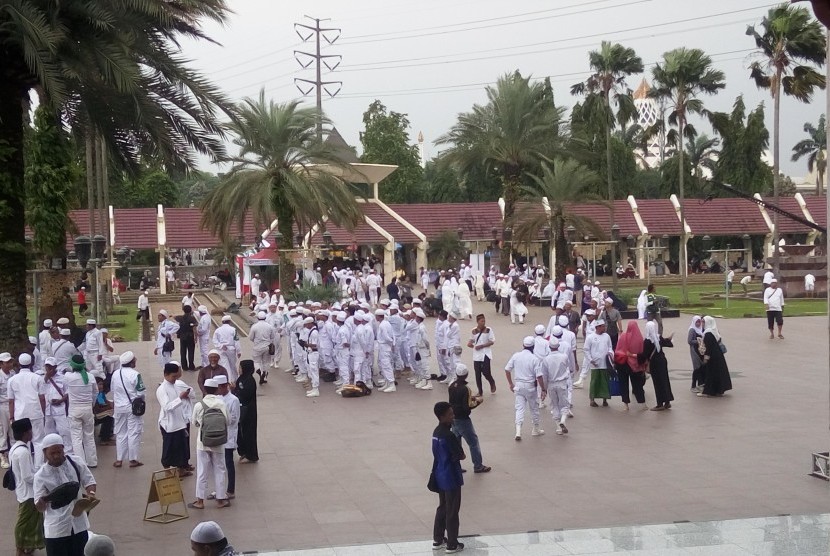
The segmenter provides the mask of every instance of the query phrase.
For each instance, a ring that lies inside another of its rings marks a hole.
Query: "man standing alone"
[[[117,456],[113,466],[117,468],[122,467],[124,459],[128,459],[131,468],[143,465],[139,459],[139,452],[143,430],[143,415],[136,415],[133,411],[133,401],[138,398],[145,398],[145,387],[140,373],[135,370],[136,358],[132,351],[127,351],[120,356],[121,367],[112,374],[111,387],[113,393],[114,415],[114,430],[116,438],[116,448]]]
[[[436,510],[433,533],[433,550],[439,550],[446,546],[445,554],[456,553],[464,549],[464,545],[458,541],[459,517],[463,480],[460,462],[466,458],[459,440],[452,431],[452,424],[454,420],[454,414],[451,403],[446,402],[437,402],[434,407],[434,413],[440,422],[433,432],[432,441],[433,464],[430,488],[439,495],[439,504]]]
[[[769,338],[774,340],[774,325],[777,325],[779,339],[785,339],[782,334],[783,322],[783,307],[785,304],[783,291],[778,286],[777,279],[773,278],[770,280],[769,287],[765,288],[763,299],[767,316],[768,327],[770,334]]]
[[[470,418],[471,411],[482,403],[481,395],[474,396],[467,385],[468,370],[465,364],[458,363],[455,372],[457,377],[455,382],[448,387],[449,403],[452,405],[455,418],[452,427],[453,431],[459,439],[464,438],[470,449],[475,473],[488,473],[492,468],[483,464],[479,441],[473,424]]]

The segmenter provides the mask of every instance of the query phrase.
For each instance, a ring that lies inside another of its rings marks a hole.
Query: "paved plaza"
[[[488,304],[474,307],[486,313],[496,334],[494,367],[499,391],[472,413],[486,464],[494,468],[488,475],[465,474],[461,515],[461,535],[475,535],[476,554],[558,554],[646,550],[654,554],[827,554],[830,501],[830,485],[809,476],[811,452],[829,450],[826,318],[787,318],[783,340],[768,340],[764,321],[757,319],[719,321],[735,388],[724,398],[701,399],[689,393],[691,366],[685,339],[689,318],[666,320],[666,335],[674,331],[679,346],[667,351],[675,399],[670,412],[622,411],[618,398],[607,408],[588,408],[587,390],[574,391],[574,414],[567,436],[556,436],[549,413],[543,414],[547,435],[531,438],[528,423],[523,441],[513,441],[513,401],[501,368],[537,322],[548,322],[549,308],[533,308],[525,325],[511,325]],[[431,464],[430,437],[436,422],[431,410],[434,402],[446,399],[446,386],[436,384],[434,391],[420,391],[401,384],[397,393],[347,400],[334,395],[334,385],[323,383],[320,398],[308,399],[290,376],[278,370],[259,392],[259,464],[237,465],[237,498],[229,509],[190,510],[190,519],[162,526],[142,521],[152,471],[159,469],[161,439],[155,424],[158,408],[154,393],[162,372],[152,356],[152,342],[118,345],[136,352],[149,393],[142,456],[145,467],[113,469],[115,447],[99,447],[100,466],[94,472],[103,501],[91,516],[92,530],[115,538],[119,555],[189,554],[189,532],[198,520],[218,520],[237,550],[267,553],[279,550],[323,549],[302,554],[379,554],[428,552],[436,497],[425,488]],[[3,529],[0,553],[12,551],[13,496],[8,492],[0,510]],[[187,501],[194,498],[194,477],[182,482]],[[474,324],[462,320],[462,341]],[[645,387],[649,404],[654,400],[650,380]],[[184,380],[195,385],[195,373],[186,373]],[[461,357],[470,363],[469,349]]]

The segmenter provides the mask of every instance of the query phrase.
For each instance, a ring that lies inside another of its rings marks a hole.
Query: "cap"
[[[599,286],[600,284],[600,282],[599,281],[595,281],[594,284],[595,286]]]
[[[53,325],[53,321],[50,319],[45,319],[43,322],[43,326],[46,327],[50,327]]]
[[[277,307],[278,305],[275,301],[271,301],[268,306],[271,307]]]
[[[422,300],[419,298],[414,298],[412,302],[413,305],[422,305]]]
[[[223,375],[218,375],[213,378],[214,382],[218,385],[228,384],[228,380],[227,376]]]
[[[219,525],[214,521],[205,521],[197,524],[192,531],[190,539],[191,541],[202,544],[210,544],[220,541],[226,537]]]
[[[469,375],[468,374],[468,369],[466,365],[462,363],[457,363],[459,364],[456,364],[455,372],[456,376],[461,376],[461,377]]]
[[[164,316],[164,317],[168,317],[169,315],[169,313],[165,310],[163,309],[159,311],[158,314]]]
[[[8,352],[3,352],[1,353],[0,354],[0,362],[7,362],[12,360],[12,355]]]
[[[122,365],[128,364],[129,363],[135,359],[135,354],[131,351],[127,351],[125,352],[119,356],[119,360]]]
[[[111,538],[105,535],[94,535],[90,534],[89,538],[84,548],[83,556],[110,556],[115,554],[115,545]]]
[[[588,315],[595,315],[596,313],[597,312],[593,309],[588,309],[583,313],[587,316]]]
[[[379,303],[382,306],[388,306],[390,305],[390,301],[387,299],[381,299]]]
[[[561,326],[557,325],[552,328],[551,335],[553,337],[557,337],[557,338],[561,337],[563,333],[563,329]]]
[[[230,322],[232,321],[232,317],[231,316],[226,314],[227,315],[223,315],[221,320],[223,323],[226,322]]]
[[[71,331],[70,330],[66,328],[62,328],[59,332],[61,336],[69,336],[71,335]]]
[[[64,444],[62,437],[58,434],[52,433],[45,436],[41,443],[42,448],[45,449],[54,446],[59,445],[63,446]]]
[[[546,329],[543,325],[540,324],[535,326],[534,331],[536,335],[542,335],[544,334]]]
[[[604,319],[598,319],[594,322],[597,327],[606,325],[606,323]]]
[[[61,317],[63,318],[59,318],[57,322],[57,325],[68,325],[69,323],[69,319],[65,317]]]
[[[257,314],[258,321],[259,320],[265,320],[267,317],[266,313],[263,311],[259,311]]]
[[[385,312],[381,309],[377,309],[374,314],[377,316],[385,316]]]
[[[770,283],[777,283],[777,279],[776,278],[772,278],[770,281]]]
[[[414,308],[413,311],[414,315],[419,318],[425,319],[427,317],[426,316],[423,310],[419,308]]]
[[[201,304],[198,308],[198,312],[201,313],[208,313],[208,310],[206,306],[202,305]]]
[[[568,326],[569,322],[569,321],[568,317],[564,315],[560,315],[557,320],[558,325],[564,328]]]
[[[211,378],[204,380],[204,386],[207,387],[217,388],[218,384],[215,379]]]
[[[452,311],[447,315],[455,320],[458,320],[460,317],[460,313],[457,311]]]
[[[107,328],[101,328],[100,331],[103,334],[108,334],[109,332]]]
[[[314,318],[310,317],[306,317],[303,321],[303,324],[309,324],[314,322]]]
[[[613,299],[609,298],[606,298],[604,301],[605,304],[613,304]]]
[[[554,349],[559,347],[559,340],[556,336],[551,336],[549,340],[549,346]]]
[[[26,366],[31,365],[32,361],[32,357],[27,353],[23,353],[18,356],[18,361],[21,366]]]
[[[97,323],[95,319],[87,319],[86,322],[87,325],[96,325]]]
[[[533,347],[535,342],[535,339],[531,336],[527,336],[523,338],[523,347]]]
[[[211,349],[208,355],[214,355],[221,356],[220,352],[219,351],[215,349]]]
[[[44,365],[55,366],[57,366],[57,362],[55,358],[53,357],[47,357],[44,361]]]
[[[37,345],[37,338],[36,338],[33,336],[28,336],[28,340],[31,345]]]

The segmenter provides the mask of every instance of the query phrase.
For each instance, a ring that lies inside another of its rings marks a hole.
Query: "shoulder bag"
[[[119,370],[119,374],[121,382],[129,401],[130,401],[132,408],[132,414],[136,416],[144,416],[146,409],[146,403],[144,398],[140,396],[133,398],[130,397],[128,389],[127,389],[123,379],[123,370]]]

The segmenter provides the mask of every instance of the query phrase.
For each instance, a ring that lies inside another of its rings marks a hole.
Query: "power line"
[[[249,58],[244,61],[233,64],[219,69],[211,70],[211,74],[221,73],[233,69],[237,69],[240,67],[284,51],[291,50],[301,45],[303,43],[296,43],[291,45],[273,50],[253,58]],[[278,64],[293,60],[293,57],[289,57],[273,64]],[[226,78],[229,78],[242,74],[235,74]]]

